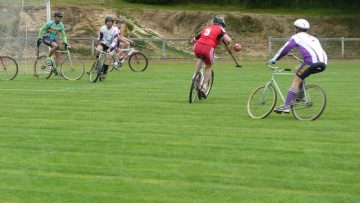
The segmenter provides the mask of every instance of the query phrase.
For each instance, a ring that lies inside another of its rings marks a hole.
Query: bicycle
[[[204,75],[205,65],[206,64],[202,63],[200,70],[193,75],[189,96],[189,103],[193,103],[195,102],[197,97],[200,99],[203,99],[199,96],[199,92],[202,86],[204,79]],[[212,69],[211,76],[212,77],[210,77],[207,85],[206,94],[207,95],[206,98],[208,97],[212,88],[213,83],[214,79],[214,73]]]
[[[267,64],[267,67],[271,69],[273,72],[271,79],[266,84],[259,87],[254,90],[250,96],[248,100],[247,109],[249,116],[255,119],[261,119],[265,118],[273,111],[277,101],[277,94],[279,94],[282,101],[285,103],[285,98],[282,93],[278,84],[276,81],[275,76],[280,75],[295,75],[292,73],[284,73],[292,70],[290,69],[285,69]],[[299,91],[294,102],[291,106],[291,111],[294,117],[299,120],[315,120],[320,117],[324,110],[326,106],[326,95],[324,90],[320,86],[316,85],[306,85],[305,81],[303,81],[302,86],[302,91]],[[301,62],[301,59],[297,58],[294,54],[289,54]]]
[[[65,53],[68,55],[61,61],[60,66],[60,71],[57,70],[55,66],[55,62],[53,58],[51,60],[51,64],[47,64],[46,57],[48,56],[44,55],[38,56],[34,64],[34,72],[33,76],[39,79],[49,79],[53,72],[56,76],[64,77],[67,80],[77,80],[81,79],[84,74],[85,70],[84,66],[82,62],[76,58],[72,58],[70,52],[71,48],[67,47],[65,51],[62,51],[58,50],[57,52]],[[39,52],[39,46],[38,48],[38,54]]]
[[[108,53],[101,50],[95,49],[100,53],[99,56],[93,64],[89,72],[88,71],[89,76],[89,80],[91,83],[95,83],[98,79],[101,81],[102,81],[102,78],[100,76],[104,73],[103,66],[105,60],[105,56],[108,55],[113,55],[113,52]]]
[[[112,61],[113,59],[112,67],[110,70],[110,72],[114,70],[119,70],[127,59],[128,59],[128,63],[131,70],[135,72],[142,72],[146,70],[148,66],[148,60],[146,56],[142,53],[136,51],[134,47],[134,46],[124,49],[122,49],[121,52],[127,52],[127,55],[120,60],[116,62],[114,55]]]
[[[9,56],[4,56],[0,55],[0,80],[12,80],[17,76],[18,72],[18,64],[17,64],[16,60]]]

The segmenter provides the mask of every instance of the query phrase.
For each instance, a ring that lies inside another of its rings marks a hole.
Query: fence
[[[347,38],[341,37],[339,38],[319,38],[319,40],[328,56],[328,57],[333,58],[354,58],[359,59],[360,57],[360,38]],[[288,39],[286,38],[277,38],[269,37],[268,43],[268,52],[270,56],[274,55],[284,44]]]

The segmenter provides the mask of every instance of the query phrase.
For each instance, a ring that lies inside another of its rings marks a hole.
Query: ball
[[[239,52],[240,51],[242,47],[241,48],[241,44],[237,43],[233,45],[233,49],[237,52]]]

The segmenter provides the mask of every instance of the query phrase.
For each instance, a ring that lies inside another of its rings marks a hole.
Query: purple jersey
[[[295,47],[296,47],[302,56],[303,59],[305,64],[310,64],[322,62],[322,63],[327,64],[327,56],[321,45],[319,41],[316,37],[312,36],[305,32],[299,32],[291,37],[286,43],[277,53],[274,57],[273,60],[277,61],[279,60]]]

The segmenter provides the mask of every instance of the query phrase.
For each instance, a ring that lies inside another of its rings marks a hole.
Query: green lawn
[[[244,69],[235,69],[232,63],[219,62],[215,66],[215,83],[209,99],[188,104],[188,94],[194,63],[152,63],[147,71],[142,73],[131,72],[128,68],[110,74],[108,80],[93,84],[88,83],[87,77],[79,81],[66,81],[60,78],[39,81],[28,75],[21,74],[13,81],[0,81],[0,202],[205,202],[360,202],[360,171],[359,84],[357,77],[360,73],[358,61],[333,61],[324,73],[309,78],[309,83],[316,83],[324,88],[328,97],[328,104],[323,115],[315,122],[303,122],[295,120],[291,115],[272,114],[264,120],[254,120],[248,117],[246,110],[247,99],[253,89],[270,78],[271,72],[263,66],[265,61],[243,63]],[[280,81],[285,91],[290,83],[290,78],[284,78]]]

